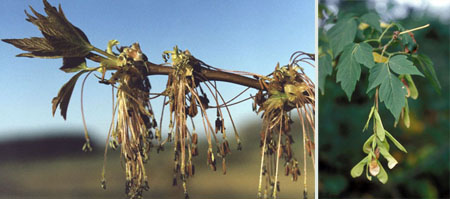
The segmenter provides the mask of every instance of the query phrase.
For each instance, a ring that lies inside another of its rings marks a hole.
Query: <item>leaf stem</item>
[[[430,26],[430,24],[428,24],[418,27],[408,30],[403,31],[398,34],[400,35],[411,32],[422,29],[426,28]]]
[[[92,50],[101,54],[109,58],[110,59],[115,60],[116,58],[115,56],[104,51],[96,47],[92,46]]]
[[[391,27],[395,25],[395,23],[391,23],[383,32],[379,38],[378,39],[378,43],[381,43],[381,40],[383,37]]]
[[[378,39],[371,39],[363,41],[364,43],[375,42],[380,43],[380,40]]]

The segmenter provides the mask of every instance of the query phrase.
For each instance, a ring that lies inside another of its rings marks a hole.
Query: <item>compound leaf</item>
[[[25,51],[29,51],[29,53],[24,53],[16,55],[19,57],[28,57],[32,58],[36,57],[41,58],[59,58],[61,57],[61,53],[55,51],[53,47],[49,44],[45,38],[31,37],[33,38],[15,39],[3,39],[1,40],[12,45],[20,49]]]
[[[63,58],[63,66],[59,69],[67,73],[76,72],[86,69],[87,67],[85,58],[81,57],[72,57],[68,58]]]
[[[3,39],[2,41],[13,45],[18,48],[29,52],[16,55],[20,57],[54,58],[64,58],[61,70],[69,72],[79,71],[85,64],[85,58],[93,48],[90,43],[86,35],[78,28],[70,23],[66,18],[61,8],[57,9],[44,0],[45,10],[48,16],[44,16],[36,11],[31,7],[30,8],[34,16],[31,15],[25,12],[28,18],[26,20],[32,23],[38,27],[44,37],[45,38],[40,38],[36,37],[20,39]]]

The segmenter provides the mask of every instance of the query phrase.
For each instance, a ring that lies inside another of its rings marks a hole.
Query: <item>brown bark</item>
[[[238,84],[244,86],[250,87],[259,90],[261,89],[261,87],[258,81],[259,80],[254,79],[244,76],[236,74],[226,72],[222,71],[211,70],[206,68],[202,68],[200,72],[207,80],[214,81],[220,81]],[[168,66],[164,66],[147,62],[148,70],[149,71],[147,75],[167,75],[172,72],[173,68]]]

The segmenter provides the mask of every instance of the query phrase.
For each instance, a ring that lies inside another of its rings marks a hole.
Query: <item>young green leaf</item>
[[[63,57],[63,65],[60,69],[66,72],[75,72],[81,70],[85,65],[85,57],[88,56],[93,47],[89,42],[88,38],[81,30],[70,23],[66,18],[60,6],[59,11],[45,0],[44,0],[45,10],[48,16],[45,16],[36,12],[31,6],[30,8],[35,16],[33,16],[25,12],[28,18],[26,20],[36,25],[43,34],[44,38],[39,38],[35,37],[22,39],[3,39],[2,41],[13,45],[18,48],[30,52],[17,55],[18,57],[43,58],[59,58]]]
[[[33,38],[15,39],[2,39],[2,41],[10,44],[20,49],[25,51],[29,51],[29,53],[23,53],[16,55],[19,57],[27,57],[32,58],[36,57],[41,58],[62,58],[61,53],[55,51],[54,49],[48,42],[45,38],[31,37]]]
[[[391,140],[398,149],[406,153],[407,153],[407,150],[393,137],[387,130],[385,133],[387,137]]]
[[[59,11],[45,0],[43,2],[45,6],[44,10],[48,16],[46,17],[38,13],[32,8],[30,7],[36,18],[26,13],[28,17],[26,20],[36,25],[40,30],[49,43],[51,44],[56,51],[60,51],[64,57],[84,57],[93,49],[89,42],[85,34],[81,30],[70,23],[66,18],[60,6]]]
[[[361,72],[361,68],[359,62],[357,62],[353,51],[356,45],[357,44],[350,44],[345,47],[345,48],[340,58],[340,60],[337,66],[337,72],[336,81],[337,83],[341,82],[341,86],[342,88],[345,92],[347,96],[349,101],[351,100],[351,96],[355,88],[356,84],[360,77]]]
[[[66,118],[67,110],[73,90],[78,79],[83,73],[88,72],[84,70],[75,75],[66,83],[62,86],[58,93],[56,97],[53,98],[52,103],[52,114],[54,115],[58,106],[60,107],[61,115],[64,119],[65,120]]]
[[[389,59],[389,63],[390,69],[394,72],[398,74],[405,74],[418,75],[423,77],[423,75],[413,64],[413,62],[409,61],[405,55],[396,55]]]
[[[428,56],[424,55],[420,54],[422,55],[412,55],[414,63],[416,66],[420,66],[425,76],[431,83],[433,87],[436,91],[437,93],[441,94],[441,86],[435,72],[432,61],[431,60]]]
[[[63,58],[63,66],[59,68],[61,70],[67,73],[78,72],[78,71],[86,69],[87,67],[85,58],[79,57],[74,57],[70,58]]]
[[[380,147],[379,145],[379,149],[382,156],[388,161],[388,165],[389,169],[391,169],[395,167],[395,165],[399,162],[389,153],[388,149],[386,149],[382,144]]]
[[[378,175],[377,176],[378,180],[382,183],[385,184],[388,180],[388,175],[386,171],[385,171],[383,167],[379,162],[380,171]]]
[[[338,23],[336,23],[327,33],[327,35],[329,39],[331,48],[333,52],[333,55],[334,59],[336,57],[343,51],[344,47],[353,42],[354,38],[355,38],[357,26],[356,22],[354,18],[347,18],[339,20],[338,19]]]
[[[380,17],[375,13],[372,12],[370,13],[365,14],[360,18],[362,22],[364,22],[368,24],[372,27],[379,32],[382,32],[382,30],[380,26]]]
[[[369,159],[368,156],[363,159],[357,164],[352,168],[351,172],[351,176],[354,178],[359,177],[362,173],[364,169],[364,167],[367,163]]]

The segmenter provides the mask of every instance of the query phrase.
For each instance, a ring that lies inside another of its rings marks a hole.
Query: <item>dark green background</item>
[[[319,95],[319,198],[449,198],[449,72],[449,27],[448,22],[443,22],[427,13],[410,8],[405,19],[397,19],[407,30],[430,23],[430,28],[414,32],[419,48],[418,53],[427,55],[432,59],[439,80],[442,86],[441,96],[435,91],[428,80],[417,76],[413,77],[419,92],[419,98],[415,100],[409,99],[411,125],[409,129],[401,125],[393,127],[394,118],[384,106],[380,106],[380,112],[385,128],[405,146],[408,151],[407,155],[394,147],[390,151],[400,163],[391,170],[387,170],[389,177],[388,182],[383,185],[374,177],[371,182],[366,179],[364,174],[354,180],[350,175],[351,168],[363,158],[362,146],[365,140],[369,137],[371,132],[361,132],[364,126],[373,101],[366,96],[368,70],[363,66],[361,80],[357,85],[352,97],[352,102],[348,102],[347,97],[336,80],[335,72],[326,78],[325,95]],[[363,1],[341,1],[337,3],[339,12],[352,12],[359,16],[368,11],[367,2]],[[383,13],[378,13],[381,17],[383,20]],[[384,158],[381,164],[386,165]]]

